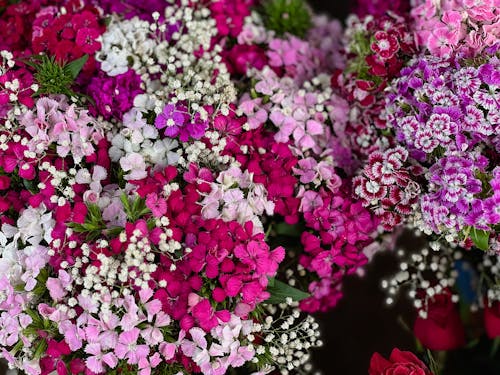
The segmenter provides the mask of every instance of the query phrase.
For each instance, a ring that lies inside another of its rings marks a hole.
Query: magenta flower
[[[204,330],[208,332],[213,328],[218,325],[218,319],[225,321],[229,320],[230,316],[227,310],[216,311],[212,308],[208,299],[203,299],[194,306],[191,311],[192,316],[198,321],[200,327]]]
[[[146,200],[146,204],[149,209],[150,209],[154,216],[158,218],[166,214],[167,210],[167,206],[166,201],[161,197],[157,197],[159,196],[155,193],[151,193],[147,195]]]
[[[159,129],[165,129],[164,134],[169,137],[174,138],[179,135],[181,130],[185,125],[187,121],[187,109],[182,107],[178,110],[175,105],[171,104],[167,104],[164,108],[161,114],[157,115],[155,122],[155,126]]]
[[[97,51],[101,49],[101,43],[96,39],[101,35],[97,29],[89,28],[82,28],[77,31],[75,42],[81,48],[83,52],[92,55]]]
[[[24,151],[27,151],[27,147],[22,145],[18,143],[10,143],[8,151],[4,155],[0,162],[5,172],[9,173],[13,172],[18,167],[18,173],[21,178],[28,180],[32,180],[36,177],[36,172],[34,162],[27,160],[24,155]]]

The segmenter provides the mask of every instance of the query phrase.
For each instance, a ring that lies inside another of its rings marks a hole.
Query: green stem
[[[499,348],[500,348],[500,337],[496,337],[493,341],[493,342],[490,353],[490,358],[494,358],[497,353]]]
[[[435,354],[437,358],[435,358],[432,351],[428,349],[427,348],[426,353],[429,359],[429,366],[434,375],[440,375],[444,369],[446,361],[447,352],[445,351],[440,351],[433,353]]]

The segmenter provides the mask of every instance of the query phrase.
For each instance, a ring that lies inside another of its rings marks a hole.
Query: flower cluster
[[[387,149],[385,152],[375,151],[371,153],[361,175],[356,177],[353,182],[356,195],[361,198],[364,206],[370,206],[381,219],[382,224],[385,230],[390,231],[403,222],[405,218],[412,214],[417,205],[420,194],[420,187],[413,179],[421,173],[421,168],[417,166],[409,168],[406,164],[408,157],[408,151],[399,146],[398,147]]]
[[[490,232],[500,218],[496,212],[496,185],[498,172],[495,167],[498,159],[497,134],[498,119],[500,107],[497,99],[499,79],[493,72],[498,70],[498,57],[490,56],[478,66],[473,66],[467,61],[444,62],[431,57],[422,59],[401,71],[401,77],[394,82],[394,93],[390,95],[388,109],[390,121],[396,133],[396,137],[408,148],[413,160],[425,168],[425,181],[420,198],[420,215],[417,219],[425,231],[446,235],[451,241],[469,237],[469,232],[480,230]]]
[[[346,99],[349,111],[346,133],[349,137],[351,153],[357,161],[353,187],[354,194],[380,221],[384,230],[395,235],[404,227],[424,238],[429,244],[423,250],[405,249],[397,252],[401,259],[399,272],[381,285],[387,292],[387,304],[392,304],[404,285],[418,313],[413,326],[415,336],[424,347],[433,350],[452,350],[464,346],[467,340],[478,338],[470,329],[472,321],[465,312],[468,306],[472,314],[484,308],[484,330],[490,338],[498,337],[498,237],[498,120],[499,107],[498,4],[494,1],[417,0],[410,2],[393,2],[387,3],[358,1],[354,15],[349,16],[345,34],[346,68],[332,74],[332,88]],[[389,361],[375,354],[370,370],[372,374],[407,373],[427,373],[425,366],[411,354],[397,351],[392,353]],[[431,371],[438,373],[440,369],[430,357]]]
[[[383,283],[392,304],[401,285],[408,285],[418,314],[413,331],[424,347],[438,350],[456,348],[465,344],[465,333],[456,305],[462,294],[458,269],[461,257],[485,275],[471,307],[485,309],[485,327],[490,338],[500,336],[500,299],[497,258],[500,251],[500,177],[498,13],[493,0],[394,1],[389,4],[358,2],[356,13],[348,18],[344,32],[339,21],[316,15],[303,0],[171,0],[167,1],[29,0],[0,2],[0,114],[0,354],[10,365],[30,375],[187,374],[223,375],[241,367],[252,375],[311,373],[310,350],[322,344],[312,313],[330,311],[342,297],[343,278],[358,273],[376,251],[388,246],[403,225],[431,237],[430,248],[406,258],[394,279]],[[395,350],[388,361],[375,355],[370,374],[429,373],[424,364],[411,354]],[[473,247],[491,251],[474,258]]]
[[[388,127],[385,106],[386,96],[384,90],[397,75],[406,62],[416,51],[413,37],[404,17],[391,12],[390,14],[377,16],[369,15],[362,18],[352,15],[348,19],[344,39],[347,55],[347,65],[345,71],[336,71],[332,77],[332,87],[340,92],[349,102],[349,120],[346,132],[350,138],[351,148],[359,159],[365,160],[371,152],[378,150],[383,151],[393,143],[391,135],[381,131]]]
[[[43,52],[52,55],[60,62],[76,60],[86,54],[90,56],[89,60],[86,64],[85,69],[89,74],[93,72],[95,68],[95,61],[94,56],[96,52],[100,50],[101,46],[99,39],[104,29],[102,20],[97,9],[91,6],[84,6],[84,4],[75,1],[69,3],[64,7],[47,6],[43,8],[36,14],[36,18],[33,22],[32,39],[32,48],[34,53],[39,53]]]
[[[427,49],[432,55],[442,57],[450,57],[457,54],[463,57],[469,57],[481,54],[485,50],[498,47],[498,39],[500,35],[499,26],[500,18],[498,3],[494,0],[450,0],[444,1],[418,0],[411,11],[417,43],[423,48]]]
[[[197,373],[220,375],[243,366],[258,375],[277,370],[284,375],[301,368],[309,369],[309,350],[321,344],[317,322],[303,311],[318,311],[298,302],[310,295],[292,286],[294,279],[281,276],[280,265],[287,256],[277,229],[306,224],[312,230],[317,199],[329,218],[316,234],[331,232],[324,250],[337,239],[334,281],[323,265],[310,266],[312,285],[322,282],[323,290],[312,299],[327,298],[331,286],[337,294],[345,264],[350,272],[366,261],[360,254],[363,243],[370,242],[374,227],[369,216],[343,191],[344,203],[334,212],[344,215],[343,223],[333,227],[334,214],[326,212],[343,184],[335,168],[349,159],[336,162],[342,135],[334,136],[328,125],[343,118],[330,103],[329,71],[342,65],[338,39],[332,45],[322,39],[341,25],[317,16],[309,41],[291,37],[275,38],[252,9],[253,3],[243,1],[229,5],[191,1],[142,4],[68,1],[26,1],[26,15],[33,23],[18,41],[6,40],[0,55],[0,286],[0,349],[9,366],[33,375],[47,374],[162,373],[175,375]],[[264,70],[238,71],[232,67],[235,47],[229,37],[243,50],[261,49]],[[2,22],[20,10],[14,4],[1,14]],[[285,58],[288,43],[297,48],[295,61]],[[249,31],[261,28],[266,32],[263,41]],[[236,75],[244,73],[255,84],[241,83]],[[267,104],[265,90],[272,90],[277,97]],[[348,234],[356,224],[364,231],[354,237]],[[312,251],[300,263],[310,262],[320,251]],[[269,88],[261,81],[264,76],[277,87]],[[291,117],[287,101],[295,109]],[[284,277],[289,285],[275,278]]]
[[[249,170],[257,175],[254,181],[262,181],[268,192],[268,197],[274,204],[274,213],[284,217],[285,223],[276,223],[271,229],[271,233],[293,236],[296,228],[305,228],[296,233],[302,245],[297,254],[290,254],[297,266],[296,270],[288,270],[286,277],[291,285],[307,284],[311,297],[301,302],[300,306],[305,312],[326,311],[334,306],[342,296],[341,289],[343,276],[354,272],[367,262],[367,255],[363,251],[366,246],[373,243],[377,233],[378,220],[356,200],[351,199],[352,182],[350,178],[355,168],[346,133],[348,105],[342,98],[333,92],[329,78],[332,71],[343,67],[344,63],[340,55],[333,49],[340,41],[324,44],[318,39],[329,30],[338,30],[338,23],[319,18],[313,18],[313,25],[305,40],[291,35],[277,37],[255,34],[260,26],[258,18],[251,18],[242,30],[245,36],[241,43],[267,43],[267,64],[263,68],[246,71],[253,79],[251,93],[240,100],[240,109],[247,118],[247,126],[254,135],[252,139],[238,140],[238,150],[231,145],[229,149],[237,160],[246,165],[254,154],[261,160],[260,165],[248,164]],[[271,149],[274,156],[263,155],[262,149]],[[244,145],[245,149],[241,156],[240,145]],[[340,173],[347,174],[347,178],[340,177]],[[281,183],[275,184],[277,177]]]

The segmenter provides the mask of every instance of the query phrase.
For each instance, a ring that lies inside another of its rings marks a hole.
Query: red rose
[[[414,333],[423,346],[432,350],[451,350],[459,348],[465,345],[465,332],[457,309],[451,298],[451,293],[443,293],[435,296],[428,301],[427,312],[427,318],[417,317],[414,326]]]
[[[405,351],[401,351],[395,347],[391,354],[389,360],[387,360],[378,353],[375,353],[372,357],[370,362],[369,375],[433,375],[421,360],[419,360],[413,353]]]
[[[496,301],[490,304],[488,301],[485,301],[484,318],[485,329],[487,334],[489,338],[493,339],[500,336],[500,302]]]

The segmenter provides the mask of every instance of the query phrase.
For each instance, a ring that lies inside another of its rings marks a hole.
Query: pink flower
[[[151,193],[147,195],[146,200],[146,206],[150,209],[154,216],[158,218],[166,214],[167,210],[167,205],[165,199],[164,199],[160,197],[155,193]]]
[[[226,283],[225,289],[226,295],[230,297],[234,297],[237,296],[240,291],[243,284],[241,278],[236,276],[233,276],[228,279]]]
[[[332,267],[334,258],[330,251],[323,251],[316,256],[311,263],[311,268],[322,278],[330,275],[332,271]]]
[[[28,180],[33,180],[36,175],[36,171],[34,166],[34,162],[26,160],[24,155],[24,151],[27,151],[27,147],[17,143],[10,143],[8,151],[4,155],[0,160],[0,165],[2,165],[5,172],[9,173],[13,172],[18,167],[18,173],[21,178]]]
[[[196,304],[191,310],[192,315],[197,321],[202,329],[208,332],[213,328],[218,325],[218,319],[225,321],[229,320],[229,314],[227,310],[215,311],[212,308],[208,299],[204,299]]]
[[[145,357],[141,358],[138,363],[140,371],[139,370],[139,375],[149,375],[151,374],[151,370],[157,367],[161,362],[162,361],[159,353],[155,352],[150,358]]]
[[[395,35],[388,33],[384,31],[377,31],[375,34],[375,42],[371,44],[371,49],[376,53],[383,59],[389,59],[393,57],[395,53],[399,50],[399,45],[398,40]]]
[[[142,360],[148,356],[150,351],[148,345],[140,345],[137,343],[139,336],[140,332],[139,328],[135,327],[128,331],[123,332],[119,335],[118,342],[115,348],[114,352],[119,359],[127,359],[127,363],[132,364],[138,364],[140,360]]]
[[[71,351],[68,345],[64,341],[58,342],[50,338],[47,342],[48,348],[47,346],[46,355],[48,355],[40,360],[40,364],[42,372],[42,375],[49,374],[55,369],[58,375],[67,375],[68,373],[65,362],[62,360],[62,356],[71,354]]]
[[[300,208],[301,212],[311,212],[313,211],[317,208],[322,206],[323,204],[323,200],[320,194],[314,191],[310,190],[309,190],[304,193],[304,194],[301,199],[301,204]]]
[[[61,269],[59,270],[59,274],[58,278],[48,278],[46,284],[49,291],[50,295],[55,301],[59,301],[67,294],[67,290],[64,289],[70,285],[71,285],[72,280],[70,275],[65,271]]]
[[[118,364],[118,360],[114,353],[103,353],[101,347],[101,343],[90,343],[86,345],[85,350],[86,354],[87,353],[91,355],[85,361],[87,367],[96,374],[103,373],[105,370],[104,364],[113,369]]]

